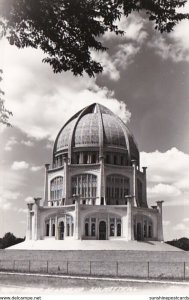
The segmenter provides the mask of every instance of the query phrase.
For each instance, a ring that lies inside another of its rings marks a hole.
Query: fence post
[[[68,264],[68,260],[67,262],[67,276],[68,274],[69,270],[68,267],[69,267]]]
[[[119,270],[118,269],[119,265],[117,260],[116,265],[116,275],[118,278],[118,272]]]
[[[91,275],[91,260],[90,262],[90,277]]]
[[[150,269],[149,271],[150,266],[148,261],[147,263],[147,268],[148,272],[147,270],[148,274],[148,278],[149,280],[149,275]]]
[[[186,268],[185,267],[186,263],[184,261],[184,267],[183,272],[184,270],[184,277],[183,275],[184,279],[183,277],[184,281],[186,277]]]
[[[49,267],[48,263],[48,259],[47,261],[47,275],[48,273]]]

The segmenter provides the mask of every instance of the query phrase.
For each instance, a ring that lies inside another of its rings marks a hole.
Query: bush
[[[175,239],[171,241],[167,241],[166,243],[181,249],[187,251],[189,251],[189,239],[185,237],[179,239]]]
[[[20,238],[18,238],[13,235],[15,234],[13,234],[9,232],[5,234],[3,238],[0,239],[0,249],[4,249],[11,246],[19,243],[24,241],[26,239]]]

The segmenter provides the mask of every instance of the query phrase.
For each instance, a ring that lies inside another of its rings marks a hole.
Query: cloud
[[[44,168],[42,167],[44,166],[33,166],[30,168],[32,172],[36,172]]]
[[[189,38],[188,40],[189,32],[189,20],[183,20],[176,25],[171,33],[163,35],[157,32],[153,37],[151,41],[148,42],[148,46],[154,49],[157,54],[164,60],[169,59],[177,63],[178,62],[185,61],[189,61]],[[184,13],[189,13],[189,2],[188,0],[184,7],[181,8],[177,11]]]
[[[173,230],[180,231],[188,229],[188,228],[185,224],[181,223],[179,223],[173,227]]]
[[[11,136],[5,145],[5,151],[12,151],[14,145],[18,145],[20,144],[30,147],[34,146],[34,143],[32,141],[28,140],[25,141],[25,140],[18,141],[16,138],[17,137]]]
[[[147,38],[148,34],[146,30],[146,20],[143,18],[138,14],[133,13],[128,17],[122,16],[120,20],[115,23],[118,27],[120,30],[124,31],[124,35],[116,35],[115,33],[111,32],[106,32],[104,36],[103,35],[104,40],[116,40],[116,42],[134,41],[135,42],[142,44],[145,40]]]
[[[10,138],[5,145],[5,149],[4,147],[5,151],[11,151],[14,145],[18,144],[18,142],[14,136],[10,137]]]
[[[54,140],[58,131],[69,118],[83,107],[95,102],[100,103],[108,107],[121,116],[123,115],[122,109],[128,112],[124,115],[124,121],[128,121],[130,114],[127,107],[123,102],[120,109],[120,102],[115,97],[113,92],[106,87],[100,87],[96,82],[96,78],[89,78],[86,74],[82,77],[76,77],[70,72],[65,72],[61,74],[54,74],[50,66],[41,62],[43,56],[42,51],[28,48],[20,50],[13,46],[8,45],[7,41],[1,41],[1,48],[4,52],[2,65],[4,72],[3,88],[6,93],[6,98],[7,108],[12,110],[14,116],[12,124],[26,133],[30,137],[40,139],[48,137]],[[116,71],[114,69],[112,73]]]
[[[184,217],[183,222],[189,222],[189,218],[185,218]]]
[[[160,183],[161,184],[154,185],[153,187],[149,187],[147,191],[149,196],[149,197],[153,198],[153,197],[157,198],[162,198],[162,197],[167,199],[168,198],[173,197],[177,197],[181,195],[182,194],[180,190],[175,187],[174,186]]]
[[[12,170],[25,170],[29,168],[29,164],[27,162],[23,161],[14,161],[11,167]]]
[[[22,140],[21,143],[22,144],[29,147],[33,147],[34,145],[34,143],[32,141],[28,140],[26,141]]]
[[[20,208],[16,211],[18,211],[18,213],[22,213],[26,214],[28,211],[28,209],[24,208],[26,209]],[[24,223],[25,223],[25,222],[24,221]]]
[[[163,226],[167,226],[171,224],[172,223],[168,220],[163,220]]]
[[[0,206],[2,210],[7,210],[11,209],[13,205],[12,202],[13,201],[15,201],[18,197],[19,195],[20,197],[20,193],[16,192],[13,192],[5,189],[1,187],[0,188]]]
[[[116,22],[119,28],[124,31],[124,35],[117,35],[112,32],[106,32],[102,39],[104,43],[111,41],[111,56],[108,52],[100,53],[96,53],[98,52],[93,53],[93,58],[97,60],[102,64],[103,68],[103,75],[108,77],[110,80],[117,81],[120,79],[120,70],[126,70],[127,67],[134,62],[135,57],[140,50],[143,44],[148,36],[146,29],[146,20],[145,20],[137,14],[132,14],[127,18],[124,16],[121,17],[120,21]],[[114,42],[112,45],[112,40]]]
[[[161,200],[161,199],[166,201],[165,205],[189,205],[189,188],[188,184],[189,180],[189,155],[182,152],[175,148],[173,148],[165,152],[156,151],[151,153],[141,152],[141,164],[145,166],[149,167],[147,171],[148,195],[150,199],[157,200]]]

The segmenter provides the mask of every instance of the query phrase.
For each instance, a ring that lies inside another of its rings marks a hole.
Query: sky
[[[161,34],[152,29],[152,23],[139,14],[133,14],[128,19],[122,18],[118,24],[126,33],[121,37],[109,32],[103,37],[103,42],[110,49],[104,53],[92,53],[93,57],[99,60],[104,68],[103,74],[90,79],[85,73],[83,77],[74,77],[71,72],[54,74],[50,66],[41,62],[46,55],[39,50],[31,49],[18,49],[14,46],[10,46],[6,40],[0,40],[0,66],[3,70],[3,80],[0,87],[5,91],[6,107],[14,113],[10,120],[13,126],[8,128],[0,126],[0,238],[9,231],[20,237],[24,237],[26,229],[26,201],[32,197],[43,197],[44,173],[44,164],[51,162],[53,143],[60,129],[69,118],[80,109],[92,103],[97,102],[106,106],[124,120],[136,139],[140,152],[141,166],[148,166],[147,175],[148,185],[147,190],[149,207],[159,200],[164,200],[163,209],[164,239],[169,240],[174,238],[189,237],[189,91],[189,21],[183,21],[177,25],[171,34]],[[189,0],[184,10],[189,12]]]

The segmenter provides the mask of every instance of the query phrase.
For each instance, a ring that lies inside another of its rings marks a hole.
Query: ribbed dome
[[[137,146],[132,135],[129,131],[127,127],[121,119],[114,114],[108,109],[100,104],[94,103],[75,114],[63,127],[60,131],[56,139],[54,147],[54,154],[58,152],[65,151],[73,148],[82,147],[100,147],[101,149],[106,148],[115,148],[125,150],[127,150],[129,155],[130,159],[136,159],[139,163],[139,154]]]

